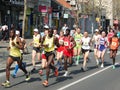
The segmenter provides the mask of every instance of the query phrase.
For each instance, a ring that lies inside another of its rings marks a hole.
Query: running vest
[[[66,37],[64,37],[64,45],[65,49],[68,49],[69,48],[71,44],[70,40],[70,36]]]
[[[64,44],[64,37],[59,37],[59,44],[62,45]]]
[[[74,37],[76,44],[79,45],[82,37],[84,36],[81,34],[76,33]]]
[[[100,45],[104,45],[105,46],[107,41],[106,38],[102,38],[102,36],[99,41],[99,42]]]
[[[95,43],[93,44],[98,45],[98,41],[100,37],[100,35],[95,35],[93,36],[94,42]]]
[[[91,41],[90,37],[85,38],[84,36],[82,39],[82,44],[83,42],[82,47],[84,49],[90,49],[90,39]]]
[[[45,42],[44,40],[43,45],[48,45],[48,47],[46,47],[45,46],[44,51],[49,52],[54,51],[55,50],[54,39],[54,35],[52,38],[48,38],[48,36],[46,36],[45,38]]]
[[[113,49],[114,50],[118,48],[119,44],[119,39],[117,37],[113,37],[111,42],[110,49]]]
[[[10,42],[9,43],[10,47],[10,51],[9,55],[15,57],[21,57],[21,53],[19,48],[15,47],[18,46],[17,42],[16,41],[17,37],[16,36],[14,40],[13,41],[10,37]],[[12,42],[16,43],[15,44],[15,46],[12,46]]]
[[[40,41],[40,35],[38,34],[37,36],[33,35],[33,46],[35,47],[39,47],[40,44],[39,39]]]

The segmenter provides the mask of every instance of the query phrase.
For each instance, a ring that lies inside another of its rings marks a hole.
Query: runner
[[[81,44],[80,43],[83,36],[80,32],[80,28],[78,28],[77,27],[76,32],[74,36],[74,39],[76,43],[76,46],[74,48],[74,58],[76,62],[76,65],[79,65],[80,56],[81,52]]]
[[[67,64],[67,60],[69,60],[69,64],[72,65],[73,49],[76,45],[76,44],[73,37],[71,36],[70,35],[70,29],[66,29],[66,33],[64,37],[64,52],[63,50],[64,58],[64,67],[65,73],[66,74],[62,75],[66,77],[68,74]]]
[[[56,31],[58,31],[56,27],[54,27],[53,30],[53,35],[58,38],[59,38],[58,32]]]
[[[49,29],[48,34],[48,35],[43,37],[42,44],[43,47],[44,45],[45,56],[47,61],[46,72],[46,79],[43,83],[44,86],[48,86],[48,81],[50,70],[50,68],[54,70],[55,77],[56,76],[58,76],[58,69],[54,66],[53,62],[52,62],[55,56],[54,52],[55,48],[54,46],[57,45],[58,47],[58,42],[57,38],[53,36],[53,30]]]
[[[45,73],[44,72],[45,67],[46,69],[47,63],[47,62],[45,54],[44,47],[42,49],[41,59],[42,57],[42,67],[39,71],[40,76],[44,75],[43,76],[44,80],[46,77]],[[41,34],[42,38],[48,35],[49,28],[46,24],[44,27],[44,32],[42,36]]]
[[[41,37],[39,33],[38,35],[38,29],[34,29],[33,41],[30,43],[30,47],[33,43],[32,57],[32,61],[33,69],[32,68],[31,73],[34,73],[36,69],[35,66],[35,59],[36,55],[37,55],[39,62],[40,60],[40,56],[41,58],[40,53],[40,47]]]
[[[24,48],[23,47],[22,42],[21,44],[21,39],[17,37],[15,37],[15,32],[16,31],[12,30],[10,32],[10,46],[8,48],[9,52],[10,50],[9,56],[6,63],[6,80],[3,84],[2,82],[2,86],[6,87],[10,87],[10,68],[14,61],[17,61],[18,64],[20,69],[25,73],[26,77],[25,81],[26,79],[26,81],[30,80],[30,75],[25,68],[22,67],[22,63],[20,49]]]
[[[109,31],[108,35],[107,33],[108,44],[109,46],[110,40],[114,35],[114,30],[111,28]]]
[[[21,60],[23,60],[23,56],[24,50],[26,47],[26,43],[25,39],[20,37],[20,32],[17,30],[15,34],[16,34],[16,37],[20,38],[23,46],[25,48],[21,50],[20,49],[21,55]],[[15,64],[15,68],[12,74],[12,77],[15,78],[17,74],[19,67],[17,63],[18,62],[15,62],[16,66]],[[22,62],[22,65],[25,69],[26,67],[26,62]]]
[[[120,39],[120,28],[117,33],[118,38]]]
[[[115,34],[110,40],[110,47],[109,45],[110,51],[110,58],[113,59],[113,64],[112,68],[115,69],[115,59],[119,45],[120,45],[120,41],[118,37],[117,38],[117,34]]]
[[[107,47],[108,43],[107,40],[106,33],[103,31],[100,38],[99,37],[98,44],[99,44],[98,47],[98,53],[97,54],[99,60],[101,57],[102,62],[101,67],[104,67],[104,57]]]
[[[63,69],[62,64],[62,60],[64,47],[63,45],[64,43],[64,33],[61,29],[60,34],[58,41],[59,40],[60,47],[57,48],[57,60],[58,70],[62,70]]]
[[[100,37],[99,30],[97,28],[95,31],[95,35],[93,35],[92,43],[93,41],[94,43],[94,56],[96,61],[97,67],[99,65],[99,61],[97,56],[98,48],[98,41]]]
[[[83,59],[84,59],[82,68],[80,69],[84,72],[86,69],[86,65],[89,54],[90,51],[91,39],[88,35],[88,32],[84,32],[84,35],[81,41],[82,47]]]

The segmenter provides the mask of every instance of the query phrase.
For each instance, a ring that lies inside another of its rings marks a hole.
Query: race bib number
[[[100,44],[103,45],[104,45],[104,41],[100,41]]]
[[[116,42],[112,42],[112,46],[116,46],[117,45]]]
[[[63,40],[59,40],[59,44],[63,44]]]
[[[76,42],[80,42],[80,39],[76,39]]]
[[[68,46],[68,42],[64,42],[64,45],[67,46]]]
[[[84,45],[87,46],[88,46],[88,42],[84,42]]]

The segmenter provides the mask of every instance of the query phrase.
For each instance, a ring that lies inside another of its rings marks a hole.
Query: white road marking
[[[113,66],[111,65],[107,67],[92,74],[78,80],[69,84],[62,87],[56,90],[63,90],[72,86],[78,83],[87,79],[100,73],[110,68],[111,67]],[[116,63],[116,65],[118,64],[120,63]]]

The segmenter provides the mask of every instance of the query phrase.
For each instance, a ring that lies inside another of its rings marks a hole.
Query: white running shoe
[[[67,77],[68,75],[68,71],[65,71],[65,74],[62,76]]]
[[[77,59],[76,64],[77,65],[79,65],[79,61]]]
[[[102,62],[101,67],[102,68],[104,68],[104,64]]]
[[[97,60],[96,59],[97,67],[99,65],[99,61]]]

